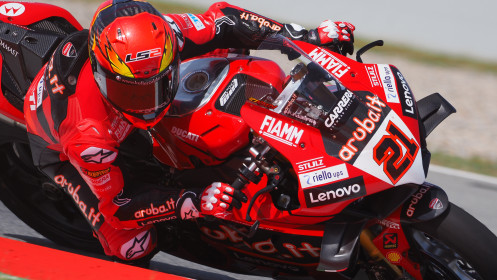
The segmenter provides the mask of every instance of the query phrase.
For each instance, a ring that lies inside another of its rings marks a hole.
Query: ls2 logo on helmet
[[[136,55],[133,59],[133,54],[131,53],[126,55],[125,61],[126,63],[131,62],[139,61],[162,56],[162,53],[161,48],[156,48],[154,49],[143,51],[136,53]]]

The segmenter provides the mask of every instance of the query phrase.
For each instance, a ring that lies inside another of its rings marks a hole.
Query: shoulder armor
[[[88,46],[88,37],[89,31],[85,29],[68,35],[59,45],[50,59],[46,68],[45,77],[46,89],[50,97],[58,99],[60,98],[64,99],[73,94],[74,94],[79,74],[84,64],[89,57]]]

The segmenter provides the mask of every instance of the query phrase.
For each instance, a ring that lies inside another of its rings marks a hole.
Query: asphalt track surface
[[[448,194],[450,200],[464,209],[484,223],[490,230],[497,234],[497,216],[495,215],[497,208],[497,178],[478,175],[436,166],[433,166],[428,176],[427,181],[443,187]],[[188,261],[177,258],[164,253],[160,253],[152,259],[150,270],[196,279],[216,280],[253,279],[270,279],[257,276],[250,276],[230,273],[195,264]],[[90,254],[85,252],[72,250],[68,248],[60,246],[48,240],[27,226],[14,215],[0,202],[0,237],[16,240],[45,247],[87,256],[99,259],[105,259],[105,256]],[[57,261],[54,259],[54,269],[57,269]],[[364,276],[360,276],[355,279],[365,279]],[[9,248],[0,248],[0,250],[9,250]],[[40,254],[38,258],[44,258]],[[22,262],[22,258],[18,260]]]

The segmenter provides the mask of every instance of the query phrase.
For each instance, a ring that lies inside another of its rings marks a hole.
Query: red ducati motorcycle
[[[497,279],[497,268],[494,257],[497,250],[497,237],[482,224],[463,210],[450,202],[443,189],[425,181],[431,159],[425,140],[435,127],[456,110],[437,92],[417,102],[404,76],[394,65],[362,63],[361,54],[382,42],[375,42],[359,50],[355,60],[323,48],[277,36],[267,38],[251,55],[231,54],[203,56],[183,62],[180,68],[181,80],[177,95],[166,117],[149,131],[154,141],[154,161],[147,164],[161,167],[170,185],[203,187],[214,181],[228,182],[246,194],[249,201],[226,217],[208,217],[191,221],[169,221],[157,224],[160,250],[185,259],[233,272],[278,277],[311,277],[327,279],[352,279],[361,272],[371,279]],[[68,12],[55,6],[37,3],[0,3],[0,24],[1,80],[0,111],[2,115],[0,134],[0,197],[6,206],[28,225],[56,243],[72,247],[97,250],[101,247],[93,237],[89,226],[71,199],[33,166],[22,114],[24,96],[33,78],[65,35],[83,28]]]

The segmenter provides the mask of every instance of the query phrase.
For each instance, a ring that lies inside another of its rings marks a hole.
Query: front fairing
[[[386,100],[380,97],[367,87],[350,90],[344,86],[336,76],[342,77],[343,71],[332,76],[334,68],[325,69],[292,43],[281,37],[273,37],[261,45],[257,54],[276,61],[287,74],[286,87],[278,94],[246,89],[246,96],[249,101],[241,110],[242,116],[252,129],[291,162],[300,186],[298,199],[308,208],[316,208],[342,201],[353,200],[395,186],[410,183],[422,183],[425,178],[420,149],[419,139],[404,122]]]

